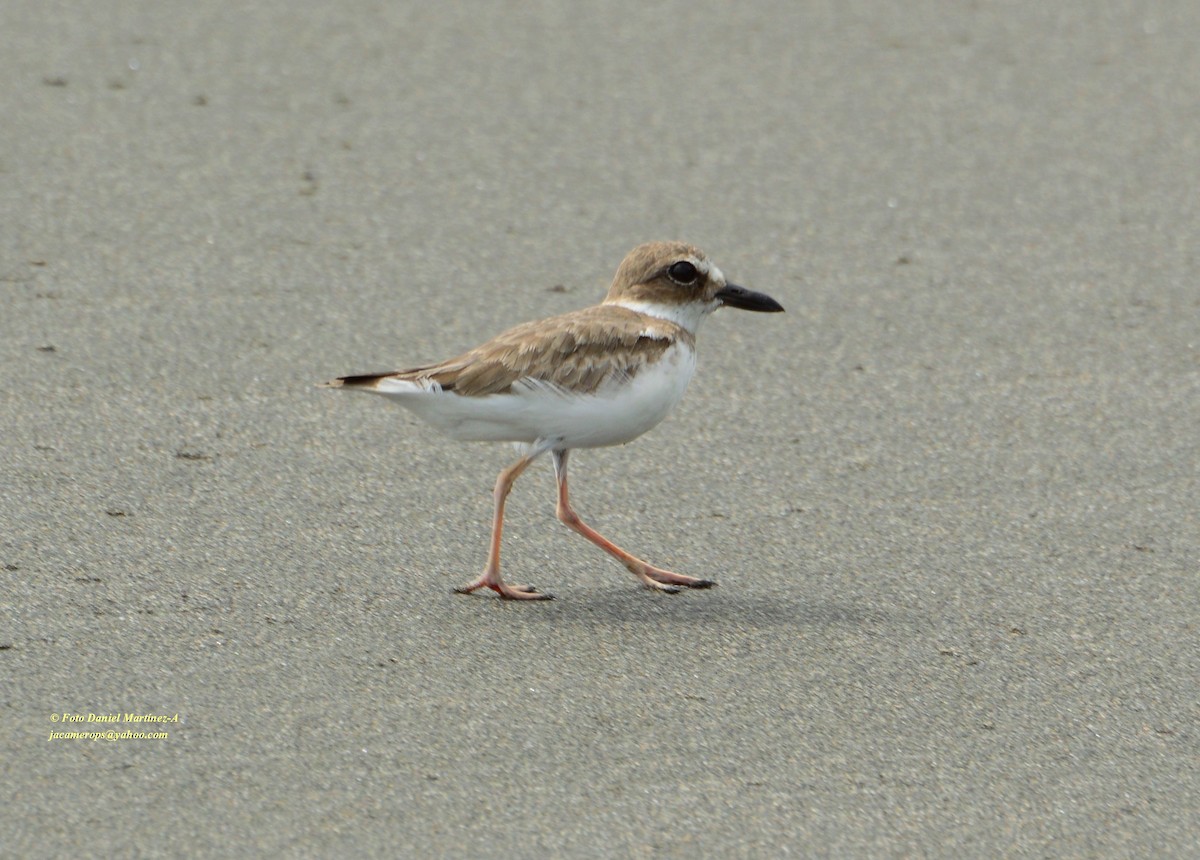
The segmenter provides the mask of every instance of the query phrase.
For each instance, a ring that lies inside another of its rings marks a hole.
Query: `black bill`
[[[717,292],[715,298],[720,299],[724,305],[745,310],[760,312],[783,312],[784,308],[775,300],[766,294],[754,291],[732,284],[728,284]]]

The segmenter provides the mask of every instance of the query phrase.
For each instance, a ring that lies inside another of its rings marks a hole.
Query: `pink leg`
[[[656,567],[628,553],[608,540],[582,521],[569,502],[567,483],[567,457],[569,452],[556,450],[553,455],[558,488],[558,497],[556,513],[559,520],[618,560],[648,588],[671,593],[680,592],[680,586],[694,588],[706,588],[714,586],[715,582],[673,572]]]
[[[505,583],[500,575],[500,548],[503,525],[505,502],[514,482],[540,452],[525,456],[499,474],[494,491],[494,512],[492,536],[487,563],[483,574],[473,582],[453,589],[458,593],[468,594],[482,587],[490,588],[506,599],[523,600],[553,600],[553,595],[541,593],[532,587]]]

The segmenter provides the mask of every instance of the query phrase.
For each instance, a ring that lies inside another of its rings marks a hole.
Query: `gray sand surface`
[[[1200,11],[1196,2],[634,3],[217,3],[6,0],[0,14],[0,694],[0,855],[18,857],[907,857],[1195,857],[1200,806]],[[317,380],[445,358],[518,322],[595,303],[627,249],[658,237],[696,242],[736,281],[779,298],[787,315],[719,312],[700,333],[700,368],[680,409],[658,429],[624,448],[577,452],[571,463],[575,503],[597,528],[651,561],[721,582],[714,590],[659,597],[555,520],[549,460],[522,477],[511,500],[504,560],[509,577],[558,594],[549,605],[450,594],[484,563],[494,475],[513,458],[508,446],[451,444],[385,401],[314,389]],[[50,731],[145,730],[86,721],[107,714],[177,715],[162,739],[50,740]]]

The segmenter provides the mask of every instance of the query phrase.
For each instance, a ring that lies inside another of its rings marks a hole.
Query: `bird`
[[[517,326],[460,355],[441,362],[400,371],[342,376],[319,386],[381,395],[404,407],[452,440],[514,443],[520,457],[500,472],[494,485],[491,541],[482,575],[453,591],[466,595],[486,588],[509,600],[548,600],[554,597],[532,586],[507,583],[501,575],[500,554],[506,500],[516,479],[537,459],[548,452],[552,455],[557,487],[556,516],[561,522],[621,562],[647,589],[668,593],[712,587],[716,582],[659,568],[627,552],[586,524],[571,505],[566,474],[571,450],[626,444],[659,424],[680,401],[696,367],[696,334],[703,320],[722,306],[767,314],[785,310],[773,297],[728,282],[723,272],[698,248],[685,242],[661,241],[638,245],[622,260],[602,303]]]

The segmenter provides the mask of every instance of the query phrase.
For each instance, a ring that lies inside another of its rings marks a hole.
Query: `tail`
[[[347,388],[374,389],[381,380],[396,375],[392,372],[347,376],[338,378],[317,384],[317,387],[326,388]]]

